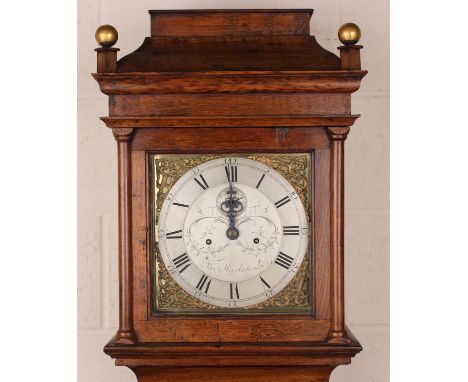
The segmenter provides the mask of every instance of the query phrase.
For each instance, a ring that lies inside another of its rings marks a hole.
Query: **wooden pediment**
[[[314,36],[309,36],[310,30],[309,26],[312,10],[293,10],[289,11],[255,10],[240,12],[208,10],[209,11],[150,11],[151,19],[151,37],[146,38],[142,46],[132,53],[122,58],[118,63],[117,72],[181,72],[204,71],[246,71],[333,70],[340,70],[340,60],[336,55],[322,48],[317,42]]]

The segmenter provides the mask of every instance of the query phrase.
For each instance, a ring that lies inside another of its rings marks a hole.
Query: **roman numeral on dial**
[[[173,258],[173,262],[176,267],[176,268],[180,268],[179,273],[181,273],[191,265],[191,263],[190,259],[186,253],[180,255],[174,259]]]
[[[278,209],[279,208],[284,205],[288,203],[291,199],[290,200],[289,196],[287,196],[283,198],[276,202],[275,205]]]
[[[299,226],[284,226],[283,229],[283,235],[299,235],[300,231],[300,230]]]
[[[232,299],[236,298],[239,299],[239,294],[238,287],[237,283],[235,284],[230,283],[230,298]]]
[[[189,205],[181,203],[174,202],[173,205],[179,206],[182,207],[187,207],[188,209]]]
[[[225,169],[228,181],[233,182],[237,182],[237,166],[225,166]]]
[[[271,288],[269,284],[264,280],[266,279],[264,279],[260,276],[259,276],[261,281],[268,289]]]
[[[209,187],[205,179],[201,173],[198,178],[196,176],[194,179],[197,184],[204,190],[205,190]]]
[[[201,292],[203,289],[204,286],[205,288],[204,293],[207,293],[209,289],[211,283],[211,279],[207,278],[209,277],[203,274],[200,279],[197,285],[196,284],[196,289],[200,290]]]
[[[182,237],[182,230],[180,230],[176,231],[170,232],[166,234],[166,239],[181,239]]]
[[[276,260],[275,261],[276,264],[288,270],[289,270],[290,267],[294,259],[291,257],[287,255],[282,252],[280,252]]]
[[[265,176],[265,174],[262,174],[261,178],[260,179],[257,184],[256,188],[258,189],[260,186]]]

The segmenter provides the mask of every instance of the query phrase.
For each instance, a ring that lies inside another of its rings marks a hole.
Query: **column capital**
[[[134,129],[132,128],[112,128],[112,131],[115,138],[117,142],[129,142],[133,139]]]
[[[346,140],[348,134],[350,130],[350,127],[327,127],[326,130],[328,136],[330,140],[338,140],[342,141]]]

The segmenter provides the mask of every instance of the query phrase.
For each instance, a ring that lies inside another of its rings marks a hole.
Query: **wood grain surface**
[[[132,236],[131,213],[132,207],[131,200],[132,178],[131,174],[130,143],[134,131],[130,128],[113,129],[114,136],[117,142],[118,154],[118,215],[119,219],[118,224],[119,244],[118,248],[119,256],[119,328],[116,335],[116,342],[123,344],[136,343],[136,337],[133,328],[133,320],[132,311],[133,307],[132,274],[132,264],[133,260],[132,251]]]
[[[149,11],[151,18],[151,36],[210,36],[263,35],[309,35],[310,30],[309,24],[313,9],[300,10],[295,10],[223,10],[214,10],[192,11],[188,10],[172,11]]]
[[[199,94],[233,93],[237,94],[254,93],[350,93],[359,89],[361,79],[365,76],[366,72],[361,70],[337,71],[326,70],[316,71],[311,70],[291,71],[264,71],[200,71],[192,72],[106,73],[93,74],[94,78],[99,82],[101,90],[104,94],[118,94],[122,95],[139,94]]]
[[[209,128],[172,128],[164,129],[152,128],[136,130],[134,139],[131,144],[133,150],[144,150],[164,153],[177,152],[193,153],[244,152],[295,152],[308,151],[318,148],[329,148],[329,142],[323,128],[246,128],[215,129]]]
[[[251,127],[265,127],[269,128],[274,127],[306,127],[304,128],[314,127],[341,126],[348,127],[353,125],[355,121],[361,115],[339,116],[341,115],[320,116],[308,115],[302,116],[295,116],[288,115],[271,117],[265,116],[258,116],[244,117],[240,116],[224,117],[218,117],[214,116],[210,117],[179,117],[175,116],[165,117],[156,116],[150,117],[103,117],[101,118],[109,128],[162,128],[185,127],[196,127],[227,128],[236,127],[240,128]]]
[[[109,115],[114,117],[125,116],[133,116],[137,117],[146,116],[242,116],[246,117],[252,116],[313,115],[350,115],[350,95],[338,93],[315,94],[311,93],[283,93],[281,94],[162,94],[136,96],[130,95],[113,95],[109,97]]]

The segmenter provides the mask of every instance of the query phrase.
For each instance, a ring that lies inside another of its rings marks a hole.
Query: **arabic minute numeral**
[[[173,264],[169,264],[168,266],[167,264],[167,268],[166,266],[168,272],[172,275],[173,274],[176,272],[176,268]]]

